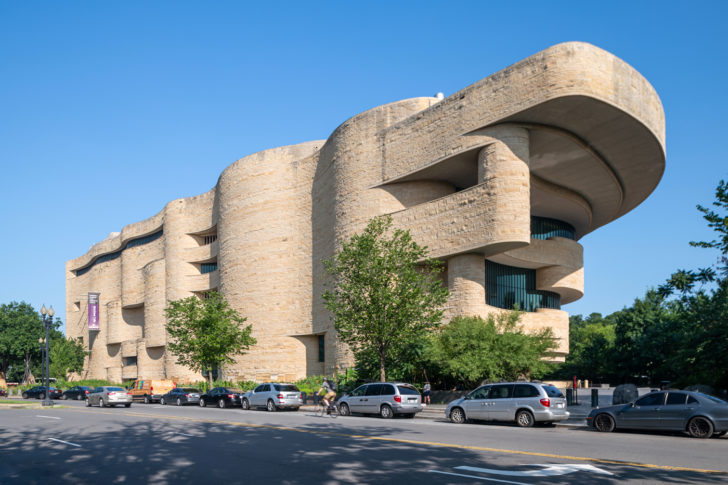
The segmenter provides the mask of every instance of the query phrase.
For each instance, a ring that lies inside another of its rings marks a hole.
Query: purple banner
[[[88,329],[99,331],[99,297],[100,293],[88,293]]]

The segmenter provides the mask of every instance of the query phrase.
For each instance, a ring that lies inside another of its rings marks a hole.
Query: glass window
[[[567,223],[559,220],[535,216],[531,216],[531,238],[536,239],[549,239],[555,237],[561,237],[576,240],[576,235],[574,227]]]
[[[201,274],[205,274],[213,272],[217,270],[218,269],[217,262],[214,262],[210,263],[201,263],[200,268],[200,270]]]
[[[514,390],[514,397],[518,398],[537,397],[540,395],[539,391],[534,386],[526,384],[516,384]]]
[[[116,392],[121,391],[125,391],[125,389],[121,387],[107,387],[107,391],[112,391]]]
[[[357,388],[349,394],[352,396],[356,397],[365,395],[366,390],[367,386],[365,385],[364,385]]]
[[[687,403],[690,404],[699,404],[699,401],[694,397],[690,395],[688,395]]]
[[[182,390],[186,393],[200,393],[200,390],[196,388],[183,388]]]
[[[635,405],[640,406],[644,406],[663,405],[665,401],[665,393],[653,393],[645,396],[639,399],[635,403]]]
[[[269,392],[270,390],[270,385],[268,384],[264,384],[262,387],[261,393],[262,392]]]
[[[367,388],[365,395],[368,396],[379,396],[381,392],[381,390],[383,386],[382,384],[370,384]]]
[[[381,390],[381,395],[389,396],[394,395],[395,395],[395,389],[393,385],[387,384],[383,384]]]
[[[560,398],[564,398],[563,394],[559,389],[552,385],[542,385],[542,387],[545,391],[546,392],[548,397]]]
[[[260,385],[256,387],[253,392],[258,393],[258,392],[262,392],[264,388],[264,385]]]
[[[408,385],[397,385],[400,394],[403,395],[419,395],[419,393],[416,388],[413,387]]]
[[[480,388],[479,388],[474,391],[469,395],[470,399],[487,399],[489,394],[490,388],[490,386],[485,386]]]
[[[515,306],[524,311],[533,312],[540,308],[560,309],[560,296],[555,293],[536,289],[536,271],[532,269],[514,267],[503,265],[486,260],[486,303],[491,306],[512,310]]]
[[[685,393],[673,392],[669,392],[667,398],[666,405],[685,405],[687,396]]]
[[[299,392],[299,389],[294,385],[285,385],[275,384],[274,387],[276,391],[281,392]]]
[[[725,404],[727,402],[723,400],[716,397],[712,396],[702,393],[698,393],[698,395],[714,403],[716,403],[721,404],[721,403]]]
[[[491,389],[489,399],[503,399],[512,397],[512,393],[513,385],[508,384],[506,385],[494,385]]]
[[[318,338],[318,362],[325,362],[325,340],[324,335],[319,335]]]

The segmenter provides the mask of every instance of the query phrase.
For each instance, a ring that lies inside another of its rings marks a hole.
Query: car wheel
[[[450,421],[457,424],[461,424],[466,422],[466,417],[464,411],[460,408],[455,408],[451,410],[450,415]]]
[[[535,420],[531,412],[524,410],[517,412],[516,418],[516,422],[518,426],[523,428],[532,427],[534,424]]]
[[[341,403],[339,407],[339,412],[341,416],[350,416],[351,414],[348,404],[344,403]]]
[[[695,438],[708,438],[713,435],[714,427],[710,420],[704,417],[699,416],[690,420],[688,424],[688,431],[690,435]]]
[[[77,396],[77,400],[83,400],[83,396],[80,394]]]
[[[392,418],[394,414],[391,407],[389,405],[385,404],[380,409],[380,416],[384,419],[390,419]]]
[[[594,427],[597,431],[602,432],[612,432],[615,428],[615,424],[614,420],[610,415],[606,414],[598,414],[594,419]]]
[[[182,404],[181,399],[179,398],[177,398],[176,403],[177,406],[181,406]]]
[[[165,405],[167,404],[165,399],[163,397],[161,398],[160,399],[160,403],[161,405]]]
[[[245,399],[242,399],[241,406],[243,410],[249,410],[250,408],[250,404],[248,400],[248,399],[243,398]]]
[[[44,393],[40,393],[38,397],[39,399],[43,400],[45,398],[45,394]]]
[[[227,405],[224,399],[221,398],[218,402],[218,407],[221,409],[223,409],[227,407]]]
[[[199,405],[201,407],[206,407],[206,401],[202,398],[200,398]]]
[[[24,399],[28,399],[28,394],[24,392],[22,395],[23,400]]]
[[[62,400],[66,400],[67,398],[68,397],[64,394],[60,396],[61,401]]]
[[[146,404],[150,404],[151,401],[150,400],[149,396],[145,395],[144,398],[144,403]]]
[[[99,399],[99,407],[101,408],[105,407],[105,405],[103,399]]]
[[[91,407],[91,403],[89,399],[86,399],[86,407]]]
[[[275,404],[272,400],[268,400],[267,403],[267,411],[271,412],[275,412],[277,409],[276,405]]]
[[[130,408],[131,407],[131,403],[126,403],[124,406],[127,408]]]

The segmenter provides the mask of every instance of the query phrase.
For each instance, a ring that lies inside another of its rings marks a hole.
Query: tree
[[[483,381],[514,380],[523,377],[539,376],[550,369],[550,365],[542,359],[555,349],[555,342],[552,331],[548,328],[532,333],[526,333],[519,325],[520,312],[513,311],[496,317],[491,314],[486,320],[479,317],[456,317],[433,337],[429,350],[429,358],[434,364],[438,364],[444,373],[472,387]]]
[[[168,321],[165,327],[171,339],[166,348],[183,364],[198,372],[207,372],[209,386],[213,385],[213,370],[224,364],[234,363],[234,356],[242,355],[253,345],[258,342],[251,336],[252,326],[241,327],[246,319],[230,306],[219,292],[211,292],[208,298],[202,300],[195,296],[170,302],[165,310]]]
[[[442,262],[427,258],[427,249],[413,241],[409,232],[397,229],[390,233],[392,217],[382,216],[371,220],[361,235],[354,235],[334,257],[323,262],[327,272],[334,277],[334,289],[325,291],[323,297],[326,307],[332,314],[337,335],[360,357],[367,352],[375,352],[378,359],[380,381],[386,381],[387,366],[408,343],[421,338],[441,323],[443,308],[449,293],[437,276],[442,270]]]
[[[69,372],[79,372],[83,369],[84,359],[87,354],[84,348],[82,338],[72,339],[67,339],[61,335],[61,338],[51,339],[49,354],[50,368],[49,374],[52,376],[63,378],[67,378]]]
[[[12,302],[0,305],[0,379],[4,380],[5,374],[10,366],[25,365],[26,375],[30,365],[31,358],[39,353],[39,338],[44,337],[42,322],[39,315],[32,306],[24,302]]]
[[[716,199],[712,205],[721,209],[724,213],[724,215],[697,204],[697,209],[704,214],[703,218],[708,222],[708,226],[718,233],[719,238],[712,241],[704,241],[690,242],[690,245],[696,247],[717,249],[721,252],[720,261],[723,266],[719,268],[723,271],[724,275],[728,278],[728,182],[721,180],[717,186],[715,195]]]

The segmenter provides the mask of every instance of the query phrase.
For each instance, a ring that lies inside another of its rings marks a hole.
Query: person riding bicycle
[[[335,385],[331,384],[325,376],[318,392],[318,396],[324,396],[321,398],[323,403],[327,410],[327,414],[330,414],[331,408],[331,404],[336,397],[336,393],[334,389]]]

